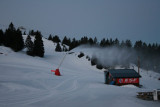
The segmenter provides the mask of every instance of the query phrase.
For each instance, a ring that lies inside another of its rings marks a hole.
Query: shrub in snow
[[[84,53],[83,52],[79,52],[81,53],[77,56],[80,58],[84,56]]]
[[[98,69],[103,69],[103,66],[101,64],[97,64],[96,67]]]
[[[88,59],[89,62],[90,60],[90,58],[87,54],[86,59]]]
[[[91,64],[92,66],[97,64],[97,58],[93,56],[91,59]]]

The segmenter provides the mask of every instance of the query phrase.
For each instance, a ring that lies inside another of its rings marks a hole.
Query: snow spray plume
[[[142,49],[141,50],[137,50],[133,48],[121,47],[111,46],[113,47],[105,47],[103,48],[98,45],[82,45],[77,48],[79,48],[84,52],[91,57],[91,64],[94,65],[101,65],[108,68],[113,67],[117,65],[121,65],[125,67],[128,67],[130,63],[132,63],[138,66],[137,63],[138,58],[139,56],[140,64],[140,68],[144,68],[143,69],[156,71],[160,73],[160,54],[158,53],[149,52]],[[151,51],[150,49],[149,51]]]
[[[96,58],[97,60],[97,64],[100,64],[105,67],[111,67],[111,66],[113,67],[117,65],[128,66],[129,66],[130,63],[135,63],[137,59],[137,56],[136,51],[132,50],[134,49],[127,48],[123,48],[112,46],[114,47],[102,48],[96,48],[94,54],[93,52],[92,58]]]

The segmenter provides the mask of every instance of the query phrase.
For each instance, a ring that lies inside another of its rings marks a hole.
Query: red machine
[[[59,73],[59,69],[55,69],[57,70],[51,70],[51,72],[55,72],[55,75],[60,76],[61,76],[60,71]]]
[[[51,70],[51,72],[55,72],[56,77],[57,76],[61,76],[59,69],[65,58],[67,54],[65,54],[65,55],[61,61],[57,69],[55,70]]]

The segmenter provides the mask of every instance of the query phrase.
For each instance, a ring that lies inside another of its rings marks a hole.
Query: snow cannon
[[[68,53],[66,53],[60,63],[57,69],[55,70],[51,70],[51,74],[53,72],[55,72],[56,77],[57,76],[61,76],[60,71],[59,73],[59,69],[63,62],[67,54]]]
[[[56,77],[57,76],[61,76],[60,71],[59,73],[59,69],[55,69],[57,70],[51,70],[51,72],[55,72]]]

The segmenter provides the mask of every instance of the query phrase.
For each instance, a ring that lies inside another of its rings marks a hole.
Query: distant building
[[[117,86],[131,84],[138,86],[139,86],[139,79],[141,76],[133,69],[111,69],[107,71],[104,71],[105,77],[105,82],[106,84],[119,85]]]

